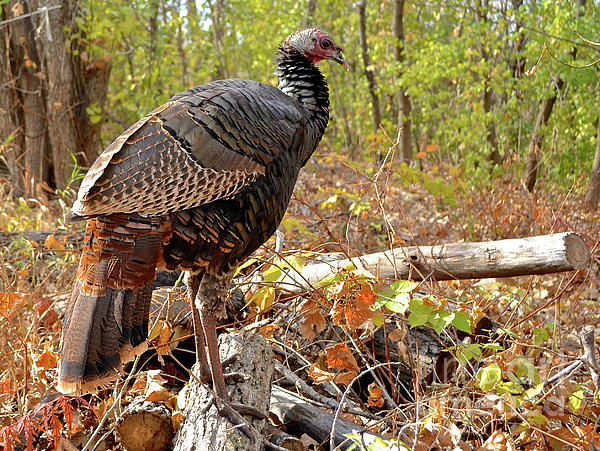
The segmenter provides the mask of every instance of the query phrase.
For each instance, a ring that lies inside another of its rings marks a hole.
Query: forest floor
[[[427,304],[438,310],[467,312],[472,329],[483,316],[496,323],[505,334],[489,336],[487,342],[456,338],[456,331],[448,323],[438,331],[443,340],[457,344],[447,350],[456,360],[453,370],[436,382],[416,369],[408,391],[388,386],[388,393],[364,384],[353,390],[354,401],[370,414],[390,421],[373,422],[367,418],[344,413],[344,418],[380,434],[385,439],[371,449],[384,449],[396,440],[416,449],[447,448],[502,450],[519,449],[589,449],[600,444],[596,423],[600,412],[593,369],[584,364],[549,384],[543,382],[584,355],[579,336],[583,326],[592,325],[599,336],[598,303],[600,285],[597,247],[600,234],[600,213],[585,211],[582,194],[540,185],[532,195],[507,174],[492,182],[469,180],[454,166],[424,162],[419,169],[390,162],[372,168],[345,162],[336,155],[322,155],[312,161],[303,172],[281,230],[284,234],[282,255],[300,265],[321,253],[340,252],[353,256],[388,249],[390,245],[428,245],[465,241],[483,241],[571,231],[581,234],[593,253],[590,266],[583,271],[541,276],[443,282],[427,281],[408,290],[429,293]],[[39,409],[41,398],[55,382],[62,316],[78,258],[77,233],[82,224],[64,224],[62,217],[73,199],[72,191],[56,196],[11,200],[9,182],[0,183],[0,232],[53,231],[41,242],[17,237],[0,245],[0,443],[9,446],[44,449],[57,445],[60,437],[84,443],[116,400],[113,389],[71,400],[61,397]],[[375,360],[365,345],[383,323],[398,331],[394,337],[399,344],[414,324],[408,310],[394,312],[378,304],[380,294],[400,289],[390,281],[348,271],[337,275],[335,290],[324,290],[319,298],[295,296],[257,286],[245,286],[245,298],[251,301],[234,328],[256,320],[267,320],[260,330],[267,337],[298,350],[306,365],[289,365],[298,377],[319,390],[326,381],[343,388]],[[268,274],[277,260],[272,239],[258,253],[261,258],[242,271]],[[152,381],[144,367],[128,395],[120,401],[125,405],[136,396],[143,396]],[[175,425],[181,418],[175,401],[182,384],[164,383],[165,403],[172,411]],[[110,448],[117,443],[115,410],[98,431]],[[174,332],[165,321],[151,335],[155,349],[164,349]],[[298,313],[292,324],[282,324],[281,304],[298,303]],[[396,380],[390,366],[381,377]],[[171,333],[165,342],[164,329]]]

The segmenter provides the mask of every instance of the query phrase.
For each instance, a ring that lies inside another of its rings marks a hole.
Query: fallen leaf
[[[312,342],[315,338],[315,331],[318,333],[322,332],[325,328],[327,324],[326,320],[323,316],[320,308],[316,302],[310,300],[304,303],[299,313],[304,316],[304,322],[299,326],[299,330],[302,337]]]
[[[333,346],[326,348],[325,352],[326,352],[327,365],[329,369],[338,369],[359,371],[359,368],[356,360],[345,343],[340,343]]]
[[[56,353],[51,350],[49,346],[47,346],[44,352],[36,358],[35,363],[37,367],[45,370],[54,369],[57,367],[57,363],[58,361]]]
[[[372,382],[368,387],[367,386],[369,395],[368,402],[369,406],[380,408],[384,406],[385,402],[382,396],[382,390],[376,382]]]
[[[342,372],[335,375],[334,380],[335,383],[340,384],[347,386],[349,386],[352,382],[358,375],[358,372],[353,370],[348,370]]]
[[[334,378],[334,374],[323,370],[316,364],[311,364],[311,365],[308,371],[308,375],[312,378],[315,384],[320,384],[331,380]]]

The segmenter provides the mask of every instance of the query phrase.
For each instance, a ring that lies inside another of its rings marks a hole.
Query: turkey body
[[[224,300],[234,269],[271,236],[283,218],[299,173],[320,141],[328,123],[329,105],[327,84],[317,67],[299,51],[283,43],[276,59],[279,88],[250,80],[234,79],[211,82],[176,95],[132,126],[103,151],[85,177],[72,210],[73,217],[87,220],[84,248],[63,327],[58,389],[65,393],[81,393],[106,384],[117,377],[121,364],[145,349],[152,284],[158,268],[189,271],[197,281],[190,295],[202,312],[202,328],[214,330],[214,319],[224,314]],[[206,333],[206,344],[210,353],[217,335]],[[197,333],[197,349],[204,350],[204,338]],[[213,370],[219,354],[210,356]]]

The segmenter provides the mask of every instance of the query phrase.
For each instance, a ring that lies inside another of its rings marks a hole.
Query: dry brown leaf
[[[50,346],[46,346],[44,352],[36,358],[35,363],[37,367],[43,369],[47,370],[56,368],[58,359],[56,354],[51,350]]]
[[[357,371],[352,370],[348,370],[342,372],[335,375],[334,382],[338,384],[342,384],[346,386],[350,385],[352,382],[358,375]]]
[[[502,431],[496,430],[491,434],[489,438],[485,441],[480,449],[494,451],[516,451],[516,449],[512,443],[510,436]]]
[[[340,299],[331,310],[330,314],[335,324],[345,326],[349,329],[353,330],[358,328],[369,319],[372,319],[375,312],[370,309],[377,297],[369,284],[365,284],[361,285],[359,291],[353,288],[349,288],[349,282],[345,281],[344,287],[340,293],[342,297]]]
[[[303,323],[299,326],[299,330],[302,337],[310,341],[315,340],[315,331],[318,333],[322,332],[328,323],[321,313],[321,309],[317,303],[311,300],[308,301],[306,301],[299,312],[305,317]]]
[[[345,343],[340,343],[325,349],[328,369],[341,369],[358,371],[359,368],[356,360]]]
[[[17,312],[22,308],[27,307],[27,301],[23,293],[13,292],[0,292],[0,315],[1,315],[9,319]]]
[[[166,382],[164,378],[160,375],[161,370],[148,370],[147,372],[145,396],[145,401],[158,402],[164,402],[169,405],[167,402],[177,397],[168,391],[164,386]]]

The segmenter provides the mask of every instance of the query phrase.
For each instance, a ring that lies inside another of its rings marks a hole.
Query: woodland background
[[[0,242],[0,426],[7,441],[53,382],[62,307],[76,266],[78,225],[67,225],[62,219],[72,202],[81,177],[100,151],[132,123],[179,91],[219,78],[242,77],[275,84],[272,59],[278,44],[291,32],[308,25],[327,30],[344,49],[350,72],[322,63],[331,91],[331,120],[322,143],[302,175],[283,227],[286,248],[317,252],[340,251],[353,255],[405,244],[425,244],[518,237],[569,230],[580,232],[592,250],[592,267],[579,274],[475,282],[429,283],[427,288],[442,306],[450,299],[467,312],[481,311],[513,331],[519,346],[472,355],[473,375],[462,387],[469,393],[490,392],[477,369],[524,356],[543,378],[581,353],[575,332],[585,324],[597,324],[598,281],[596,248],[599,229],[597,208],[600,197],[600,9],[594,1],[423,1],[385,0],[378,2],[359,1],[153,0],[122,1],[72,0],[0,0],[0,232],[7,238]],[[523,422],[531,427],[479,429],[473,442],[480,446],[503,433],[502,439],[544,447],[558,435],[585,448],[599,439],[593,426],[598,412],[592,381],[583,373],[559,389],[565,416],[557,419],[535,405],[518,416],[498,411],[499,420]],[[467,440],[459,415],[437,399],[426,404],[433,422],[453,431],[448,422],[460,427],[459,440]],[[40,429],[53,440],[77,429],[63,412],[52,420],[66,423]],[[248,297],[262,302],[258,310],[275,302],[275,292],[250,289]],[[42,240],[24,236],[24,231],[50,231]],[[368,282],[373,294],[385,291],[379,280]],[[266,262],[273,256],[271,244],[261,251]],[[111,402],[109,397],[91,401],[92,408]],[[323,320],[336,322],[322,305]],[[422,386],[414,396],[431,394]]]

